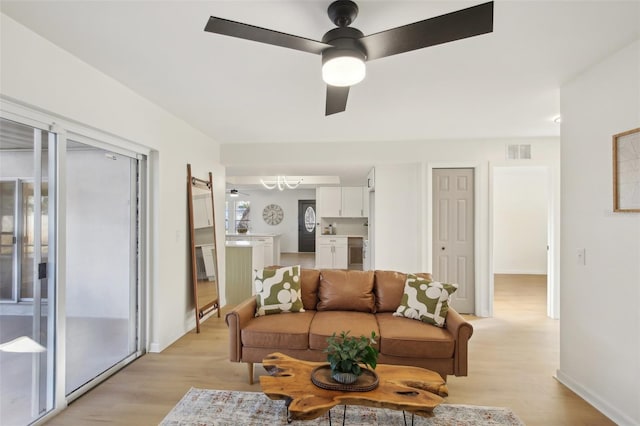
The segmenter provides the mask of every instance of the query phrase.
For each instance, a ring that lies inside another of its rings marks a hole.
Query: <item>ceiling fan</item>
[[[359,30],[349,26],[357,16],[358,6],[351,0],[336,0],[328,8],[328,16],[337,27],[329,31],[318,41],[212,16],[205,27],[205,31],[269,44],[321,55],[323,80],[327,83],[325,116],[345,111],[350,86],[359,83],[364,77],[367,69],[364,62],[418,49],[492,32],[493,28],[493,1],[399,27],[366,36]]]
[[[227,194],[232,197],[237,197],[240,195],[249,196],[249,194],[247,193],[241,192],[234,188],[227,191]]]

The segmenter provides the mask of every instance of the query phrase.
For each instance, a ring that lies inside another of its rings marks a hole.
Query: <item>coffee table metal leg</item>
[[[292,400],[291,398],[287,398],[286,400],[285,398],[285,403],[287,418],[287,423],[291,423],[293,419],[291,417],[289,410],[289,405],[291,404]]]
[[[404,425],[407,426],[407,420],[405,414],[407,413],[404,410],[402,411],[403,415]],[[411,426],[414,426],[414,423],[415,413],[411,413]]]
[[[346,413],[347,405],[344,405],[343,416],[343,420],[342,425],[345,426],[346,420]],[[328,412],[329,421],[329,425],[332,426],[332,422],[331,411],[330,409]]]

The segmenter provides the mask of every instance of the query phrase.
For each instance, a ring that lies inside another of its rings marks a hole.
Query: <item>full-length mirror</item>
[[[212,173],[209,173],[208,180],[199,179],[192,176],[190,164],[187,164],[189,217],[191,250],[191,270],[195,308],[196,324],[196,331],[200,333],[200,324],[204,317],[213,310],[217,310],[217,316],[220,317],[218,272],[216,238]]]

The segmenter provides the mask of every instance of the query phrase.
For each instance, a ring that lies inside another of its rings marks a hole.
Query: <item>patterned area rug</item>
[[[203,426],[214,425],[219,426],[244,425],[329,425],[328,415],[309,421],[295,421],[287,424],[287,414],[284,402],[271,400],[261,393],[210,390],[191,388],[160,424],[163,426],[181,426],[192,425]],[[414,425],[460,426],[472,425],[474,426],[505,425],[521,426],[525,424],[508,408],[442,404],[434,410],[435,417],[427,418],[415,416]],[[398,411],[354,406],[348,406],[346,410],[346,425],[386,425],[404,425],[403,413]],[[336,406],[331,411],[331,417],[334,425],[342,424],[344,406]],[[407,422],[411,425],[411,416],[407,413]]]

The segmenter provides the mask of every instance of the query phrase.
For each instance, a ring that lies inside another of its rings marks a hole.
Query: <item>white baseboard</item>
[[[159,343],[155,342],[150,343],[149,348],[149,353],[159,353],[170,346],[187,333],[195,327],[195,317],[192,321],[192,325],[189,329],[189,325],[187,325],[187,329],[184,332],[173,337],[166,345],[162,346]]]
[[[183,336],[188,333],[192,330],[196,328],[196,324],[195,317],[193,310],[189,313],[185,314],[184,327],[184,331],[173,337],[166,345],[162,346],[158,342],[153,342],[149,344],[149,353],[159,353],[170,346]],[[201,322],[215,314],[217,315],[216,310],[213,310],[210,312],[201,319]]]
[[[601,397],[594,394],[586,388],[558,369],[556,372],[556,379],[590,404],[619,426],[637,426],[639,423],[613,406],[607,401],[603,400]]]

